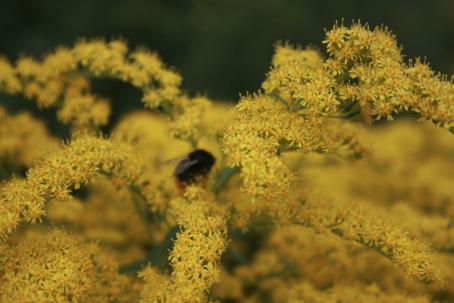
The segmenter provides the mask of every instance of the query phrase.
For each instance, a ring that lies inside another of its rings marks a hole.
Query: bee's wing
[[[174,176],[177,176],[184,172],[184,171],[188,169],[199,161],[195,160],[192,160],[186,159],[181,161],[180,161],[178,165],[176,167],[174,171]]]
[[[166,160],[161,163],[168,165],[172,164],[176,164],[183,161],[183,160],[187,159],[187,156],[182,156],[178,157]]]

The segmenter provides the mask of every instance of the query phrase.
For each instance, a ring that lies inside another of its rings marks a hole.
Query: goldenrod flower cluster
[[[401,52],[394,37],[387,28],[379,27],[371,31],[366,27],[359,24],[355,24],[349,28],[338,26],[327,32],[325,42],[330,57],[326,61],[327,72],[337,77],[338,86],[337,91],[340,96],[340,100],[348,104],[357,102],[360,106],[362,114],[368,119],[375,117],[379,120],[382,116],[392,121],[392,114],[397,112],[410,111],[417,113],[422,118],[449,129],[453,127],[454,116],[453,83],[443,76],[432,71],[428,65],[419,59],[406,63],[403,60]]]
[[[392,120],[394,113],[406,111],[416,112],[422,119],[431,121],[448,129],[452,129],[454,119],[453,83],[444,76],[432,71],[428,65],[419,58],[406,63],[394,37],[385,27],[378,27],[371,31],[360,23],[347,27],[335,25],[333,29],[327,31],[324,42],[329,57],[324,60],[317,51],[310,49],[301,49],[288,45],[278,45],[272,64],[272,68],[263,86],[265,92],[281,99],[293,109],[302,111],[307,115],[314,115],[340,113],[348,116],[361,113],[366,120],[385,118]]]
[[[182,196],[171,201],[171,211],[182,231],[177,234],[169,260],[173,270],[170,278],[160,277],[153,268],[145,268],[139,275],[153,288],[145,288],[141,295],[142,302],[207,302],[206,290],[215,282],[219,281],[219,262],[226,245],[226,218],[222,208],[218,208],[209,195],[199,188],[190,186]]]
[[[338,25],[325,33],[326,56],[319,50],[278,43],[261,90],[241,97],[236,106],[214,102],[203,96],[190,97],[180,90],[180,74],[166,67],[156,54],[143,48],[131,51],[122,40],[81,40],[70,48],[60,47],[40,60],[23,57],[13,64],[5,58],[0,59],[0,93],[20,95],[37,103],[40,108],[54,107],[59,121],[72,127],[72,138],[60,143],[40,120],[25,112],[11,113],[1,105],[0,111],[0,302],[188,302],[454,302],[454,193],[452,189],[454,142],[452,136],[454,83],[430,69],[424,60],[405,61],[394,36],[383,26],[372,30],[356,22],[350,27]],[[128,113],[106,134],[99,130],[109,122],[110,101],[91,92],[90,79],[100,77],[121,80],[139,89],[147,110]],[[206,173],[182,165],[178,168],[195,175],[191,182],[180,179],[174,168],[194,149],[204,149],[213,155],[217,163]],[[371,123],[384,117],[395,123]]]
[[[81,40],[71,48],[59,47],[40,61],[27,57],[20,58],[14,66],[4,58],[0,58],[0,91],[12,94],[21,94],[27,98],[35,100],[39,106],[44,108],[54,106],[58,107],[58,117],[62,123],[70,124],[76,132],[85,132],[106,124],[110,113],[110,106],[108,101],[91,93],[89,79],[94,78],[111,78],[129,83],[142,92],[142,100],[147,107],[160,110],[174,120],[175,135],[190,140],[196,140],[193,125],[197,123],[204,104],[203,98],[197,98],[193,100],[182,93],[180,89],[181,78],[178,73],[165,67],[157,55],[143,48],[130,52],[125,42],[121,40],[113,40],[108,42],[101,40]]]
[[[0,262],[2,273],[0,288],[0,302],[104,302],[115,300],[117,296],[122,297],[129,283],[128,279],[119,275],[116,268],[118,266],[106,252],[101,250],[95,243],[84,243],[74,236],[60,230],[55,229],[46,233],[39,233],[33,232],[24,236],[20,242],[0,246],[1,255]]]

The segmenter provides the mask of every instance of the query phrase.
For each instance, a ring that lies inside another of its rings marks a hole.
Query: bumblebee
[[[216,161],[213,155],[209,152],[202,149],[198,149],[191,152],[183,159],[178,163],[174,171],[173,175],[175,178],[177,185],[177,187],[183,190],[187,185],[197,182],[201,178],[205,178],[211,170],[214,165]]]

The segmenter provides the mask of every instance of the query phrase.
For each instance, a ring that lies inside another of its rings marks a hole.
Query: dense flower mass
[[[383,26],[375,29],[356,23],[349,27],[336,25],[325,33],[325,52],[284,43],[277,44],[270,69],[259,91],[243,96],[235,106],[211,101],[203,96],[190,97],[180,89],[181,76],[163,64],[158,55],[143,48],[131,51],[123,40],[80,40],[71,47],[60,47],[40,60],[24,56],[14,63],[0,57],[0,92],[32,100],[41,108],[55,107],[58,121],[70,126],[70,139],[62,142],[48,131],[44,123],[27,112],[11,113],[2,105],[0,111],[0,302],[191,302],[454,302],[454,194],[452,190],[454,142],[454,84],[446,77],[431,70],[427,62],[419,59],[405,60],[393,34]],[[140,90],[147,111],[129,112],[107,134],[100,129],[109,123],[110,101],[92,93],[90,81],[99,77],[123,81]],[[186,158],[193,149],[205,149],[217,159],[210,172],[193,170],[200,159]],[[197,181],[181,182],[174,171],[177,165]]]

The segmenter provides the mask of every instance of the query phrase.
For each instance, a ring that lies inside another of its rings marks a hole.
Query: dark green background
[[[180,71],[184,78],[183,86],[190,94],[203,93],[214,99],[237,100],[240,93],[256,91],[267,72],[275,41],[281,40],[320,46],[324,35],[324,28],[330,28],[336,20],[344,19],[349,23],[352,19],[366,21],[372,26],[385,24],[393,30],[408,57],[426,56],[436,70],[450,74],[454,71],[454,0],[424,1],[355,1],[351,0],[335,1],[263,0],[187,1],[182,0],[136,1],[79,0],[73,1],[39,0],[17,1],[0,1],[0,52],[14,59],[20,54],[41,56],[60,44],[69,44],[81,37],[125,37],[132,48],[143,45],[158,52],[166,62]],[[114,120],[125,111],[140,106],[140,95],[127,85],[110,81],[100,81],[94,85],[97,91],[112,98],[115,106]]]

